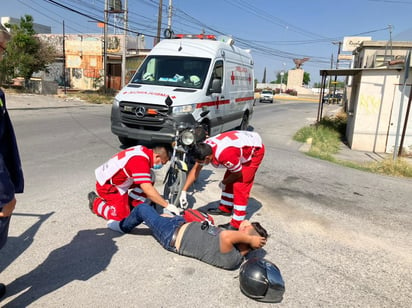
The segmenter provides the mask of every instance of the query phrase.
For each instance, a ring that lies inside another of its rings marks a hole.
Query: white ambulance
[[[193,123],[199,119],[201,113],[206,110],[210,111],[201,122],[207,129],[210,136],[235,128],[246,130],[253,112],[254,98],[254,81],[253,60],[249,52],[234,46],[234,41],[227,37],[215,38],[214,35],[176,35],[175,38],[162,40],[154,47],[145,59],[129,83],[117,95],[113,103],[111,114],[111,130],[119,139],[122,144],[128,145],[141,141],[151,143],[170,143],[174,135],[173,127],[164,115],[168,113],[178,122]],[[171,109],[164,103],[168,97],[173,101]]]

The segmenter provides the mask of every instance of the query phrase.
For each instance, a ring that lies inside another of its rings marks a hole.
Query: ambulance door
[[[212,136],[222,132],[223,131],[223,127],[225,111],[225,105],[227,99],[223,90],[224,88],[224,64],[223,60],[216,60],[212,73],[208,87],[208,95],[210,95],[211,100],[209,108],[210,112],[208,116],[210,120],[211,124],[210,130]]]
[[[234,129],[239,126],[242,120],[244,109],[246,102],[243,100],[244,96],[243,85],[247,69],[242,64],[238,55],[234,53],[226,53],[227,58],[225,62],[225,76],[226,86],[223,91],[227,100],[227,104],[225,104],[224,131]]]

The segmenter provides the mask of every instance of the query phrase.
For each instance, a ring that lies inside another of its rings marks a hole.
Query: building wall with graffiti
[[[399,70],[393,69],[378,70],[374,69],[365,69],[361,74],[356,82],[358,86],[352,90],[352,95],[351,99],[353,104],[349,111],[347,134],[350,147],[354,150],[358,150],[382,153],[388,153],[393,152],[395,145],[398,123],[406,127],[403,148],[405,154],[412,154],[412,114],[406,120],[406,108],[404,107],[400,119],[399,114],[403,89],[403,84],[402,75]],[[403,99],[406,107],[410,95],[409,91],[410,83],[408,79],[407,85],[408,89]]]
[[[47,71],[38,73],[33,77],[38,77],[48,81],[54,81],[57,85],[61,86],[65,85],[70,88],[80,90],[95,90],[104,85],[104,41],[102,35],[88,34],[90,35],[78,35],[72,34],[64,36],[60,34],[39,34],[38,37],[42,40],[54,46],[58,52],[59,56],[54,63],[49,66]],[[108,65],[107,78],[120,78],[119,72],[123,53],[122,49],[124,36],[120,35],[109,35],[108,38],[106,55]],[[144,39],[128,38],[127,45],[127,57],[130,52],[139,53],[139,47],[144,46]],[[109,74],[117,74],[112,76]]]

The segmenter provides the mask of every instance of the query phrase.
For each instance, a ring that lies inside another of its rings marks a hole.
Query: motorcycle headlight
[[[172,113],[173,112],[174,114],[191,113],[195,110],[195,104],[189,104],[191,105],[186,105],[173,107]]]
[[[191,131],[187,130],[183,132],[181,136],[182,143],[187,146],[193,144],[195,140],[195,136],[194,135]]]

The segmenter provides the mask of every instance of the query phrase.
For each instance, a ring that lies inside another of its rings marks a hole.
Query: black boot
[[[89,208],[92,213],[94,214],[93,209],[93,204],[95,200],[98,196],[97,195],[94,191],[92,191],[88,193]]]
[[[0,283],[0,299],[3,298],[4,294],[5,296],[6,290],[6,285],[2,283]]]

